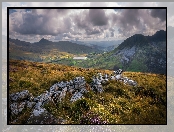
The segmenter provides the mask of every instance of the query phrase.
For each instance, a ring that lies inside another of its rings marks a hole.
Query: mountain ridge
[[[94,68],[105,69],[116,70],[119,68],[129,71],[142,72],[150,72],[155,73],[166,74],[166,31],[160,30],[155,33],[154,35],[150,36],[145,36],[141,34],[136,34],[126,39],[117,47],[113,50],[109,52],[105,52],[101,53],[95,47],[90,47],[83,45],[77,44],[67,41],[51,42],[43,38],[38,42],[30,44],[31,43],[26,42],[24,47],[18,47],[16,51],[26,51],[34,54],[39,58],[38,61],[44,61],[49,59],[50,62],[54,62],[67,65],[88,68]],[[75,55],[79,55],[79,54],[83,55],[87,55],[89,58],[83,61],[76,61],[71,58]],[[19,57],[27,60],[38,60],[33,58],[31,54],[29,58],[23,57],[24,53]],[[67,59],[60,61],[58,58],[62,56],[69,57],[72,59]],[[17,45],[22,46],[22,41],[21,43],[17,43]],[[13,54],[10,55],[15,59],[17,58],[13,56]],[[12,40],[15,42],[20,40]],[[11,47],[15,47],[12,44]],[[18,58],[20,54],[17,54]],[[98,52],[97,54],[94,52]]]
[[[151,36],[145,36],[140,34],[136,34],[130,37],[125,40],[116,48],[113,51],[100,55],[93,60],[87,61],[86,63],[82,64],[83,66],[97,68],[106,69],[106,68],[115,70],[119,68],[122,68],[123,70],[132,71],[150,72],[155,73],[166,74],[166,31],[160,30],[153,35]]]
[[[88,46],[82,45],[81,45],[67,41],[65,41],[53,42],[43,38],[39,41],[34,43],[27,42],[16,39],[13,39],[9,38],[9,53],[10,57],[14,59],[38,61],[46,61],[50,60],[54,58],[67,57],[72,57],[75,55],[83,54],[83,55],[87,54],[91,52],[99,52],[99,50]]]

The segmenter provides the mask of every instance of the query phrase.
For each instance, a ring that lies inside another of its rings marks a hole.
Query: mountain
[[[162,30],[158,31],[154,34],[154,35],[149,37],[150,40],[153,41],[158,41],[158,42],[162,41],[166,41],[166,37],[167,37],[166,31]]]
[[[114,50],[112,49],[118,47],[118,45],[122,42],[124,41],[122,40],[118,40],[104,41],[73,41],[73,40],[70,42],[74,42],[81,45],[86,45],[102,51],[109,51]]]
[[[82,53],[87,53],[95,51],[97,51],[91,47],[83,45],[80,45],[73,42],[65,41],[53,42],[43,38],[38,42],[33,43],[17,40],[19,39],[13,39],[9,38],[9,41],[15,44],[15,45],[22,46],[21,48],[24,48],[25,50],[31,50],[29,49],[28,48],[32,48],[33,49],[38,50],[39,53],[40,51],[40,49],[45,50],[53,50],[51,49],[55,48],[61,52],[75,53],[79,54]],[[26,46],[27,48],[27,49],[26,49],[25,48]],[[38,51],[34,51],[36,52]]]
[[[27,60],[36,61],[51,62],[68,65],[89,68],[109,69],[116,70],[120,68],[127,71],[144,72],[149,72],[153,73],[166,74],[166,31],[160,30],[155,33],[154,35],[150,36],[145,36],[141,34],[136,34],[130,37],[125,40],[120,44],[116,46],[113,45],[105,47],[112,51],[106,52],[101,52],[102,48],[101,45],[99,49],[99,43],[101,44],[104,42],[98,42],[98,45],[92,44],[91,43],[89,47],[84,44],[88,42],[85,42],[80,44],[76,44],[75,41],[70,42],[66,41],[52,42],[43,38],[39,42],[33,43],[26,42],[18,40],[10,39],[9,46],[10,58],[13,59]],[[72,57],[75,55],[87,55],[88,59],[87,60],[79,61],[73,60]],[[71,59],[61,59],[63,58],[69,58]],[[106,51],[108,50],[103,50]]]
[[[77,44],[73,42],[65,41],[53,42],[43,38],[38,42],[33,43],[22,41],[17,39],[13,39],[9,38],[9,46],[10,58],[23,60],[42,61],[46,59],[52,58],[59,58],[63,56],[68,56],[72,57],[73,55],[86,54],[93,52],[99,52],[99,50],[92,47]]]
[[[39,42],[40,43],[50,43],[52,42],[46,39],[42,38]]]
[[[90,60],[86,61],[86,63],[83,62],[83,66],[96,68],[107,69],[113,69],[115,70],[119,68],[122,68],[123,70],[132,71],[150,72],[155,73],[166,74],[166,31],[160,30],[153,35],[151,36],[145,36],[141,34],[136,34],[130,37],[125,40],[116,48],[113,51],[98,55],[95,59]]]
[[[107,41],[84,41],[85,44],[98,45],[96,46],[107,47],[117,45],[118,45],[122,42],[124,41],[122,40],[109,40]]]

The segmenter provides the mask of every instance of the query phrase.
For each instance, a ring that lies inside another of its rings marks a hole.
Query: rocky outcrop
[[[10,94],[9,98],[10,104],[9,108],[10,107],[11,114],[14,115],[18,115],[21,111],[22,113],[22,111],[25,107],[30,108],[32,108],[35,104],[36,103],[31,100],[34,98],[32,94],[28,92],[30,91],[26,90],[23,90],[23,91],[11,94]]]
[[[103,86],[101,85],[111,80],[116,80],[121,81],[125,84],[135,86],[138,84],[134,81],[122,76],[122,72],[123,72],[120,68],[118,71],[114,71],[110,76],[107,74],[103,75],[99,73],[91,79],[93,80],[91,84],[87,87],[87,84],[84,77],[77,77],[72,80],[64,82],[63,81],[56,83],[50,87],[49,91],[46,91],[40,95],[36,97],[32,97],[34,96],[27,90],[24,90],[20,92],[14,93],[9,95],[10,103],[10,110],[12,115],[17,115],[22,112],[24,108],[28,108],[32,109],[31,115],[27,122],[29,124],[59,124],[63,124],[64,120],[62,119],[57,119],[52,116],[43,106],[49,102],[51,102],[55,104],[61,102],[68,92],[72,94],[72,96],[70,100],[70,102],[74,102],[78,100],[79,99],[83,98],[83,94],[88,92],[90,90],[100,93],[104,92]]]

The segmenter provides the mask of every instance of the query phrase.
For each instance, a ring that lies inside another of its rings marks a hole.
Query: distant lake
[[[75,57],[72,59],[77,60],[86,60],[88,58],[86,57]]]

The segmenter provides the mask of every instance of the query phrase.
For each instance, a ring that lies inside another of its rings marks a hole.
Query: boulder
[[[61,118],[59,119],[55,118],[54,116],[44,109],[36,110],[34,109],[31,115],[27,121],[27,124],[64,124],[65,120]]]
[[[10,99],[10,101],[16,101],[25,100],[29,100],[31,96],[31,95],[28,90],[23,90],[23,91],[15,93],[9,95]]]
[[[18,115],[21,111],[22,113],[22,110],[26,107],[27,107],[31,108],[35,103],[34,102],[30,104],[29,105],[29,100],[28,102],[24,101],[26,102],[15,102],[10,104],[10,110],[12,115]]]

